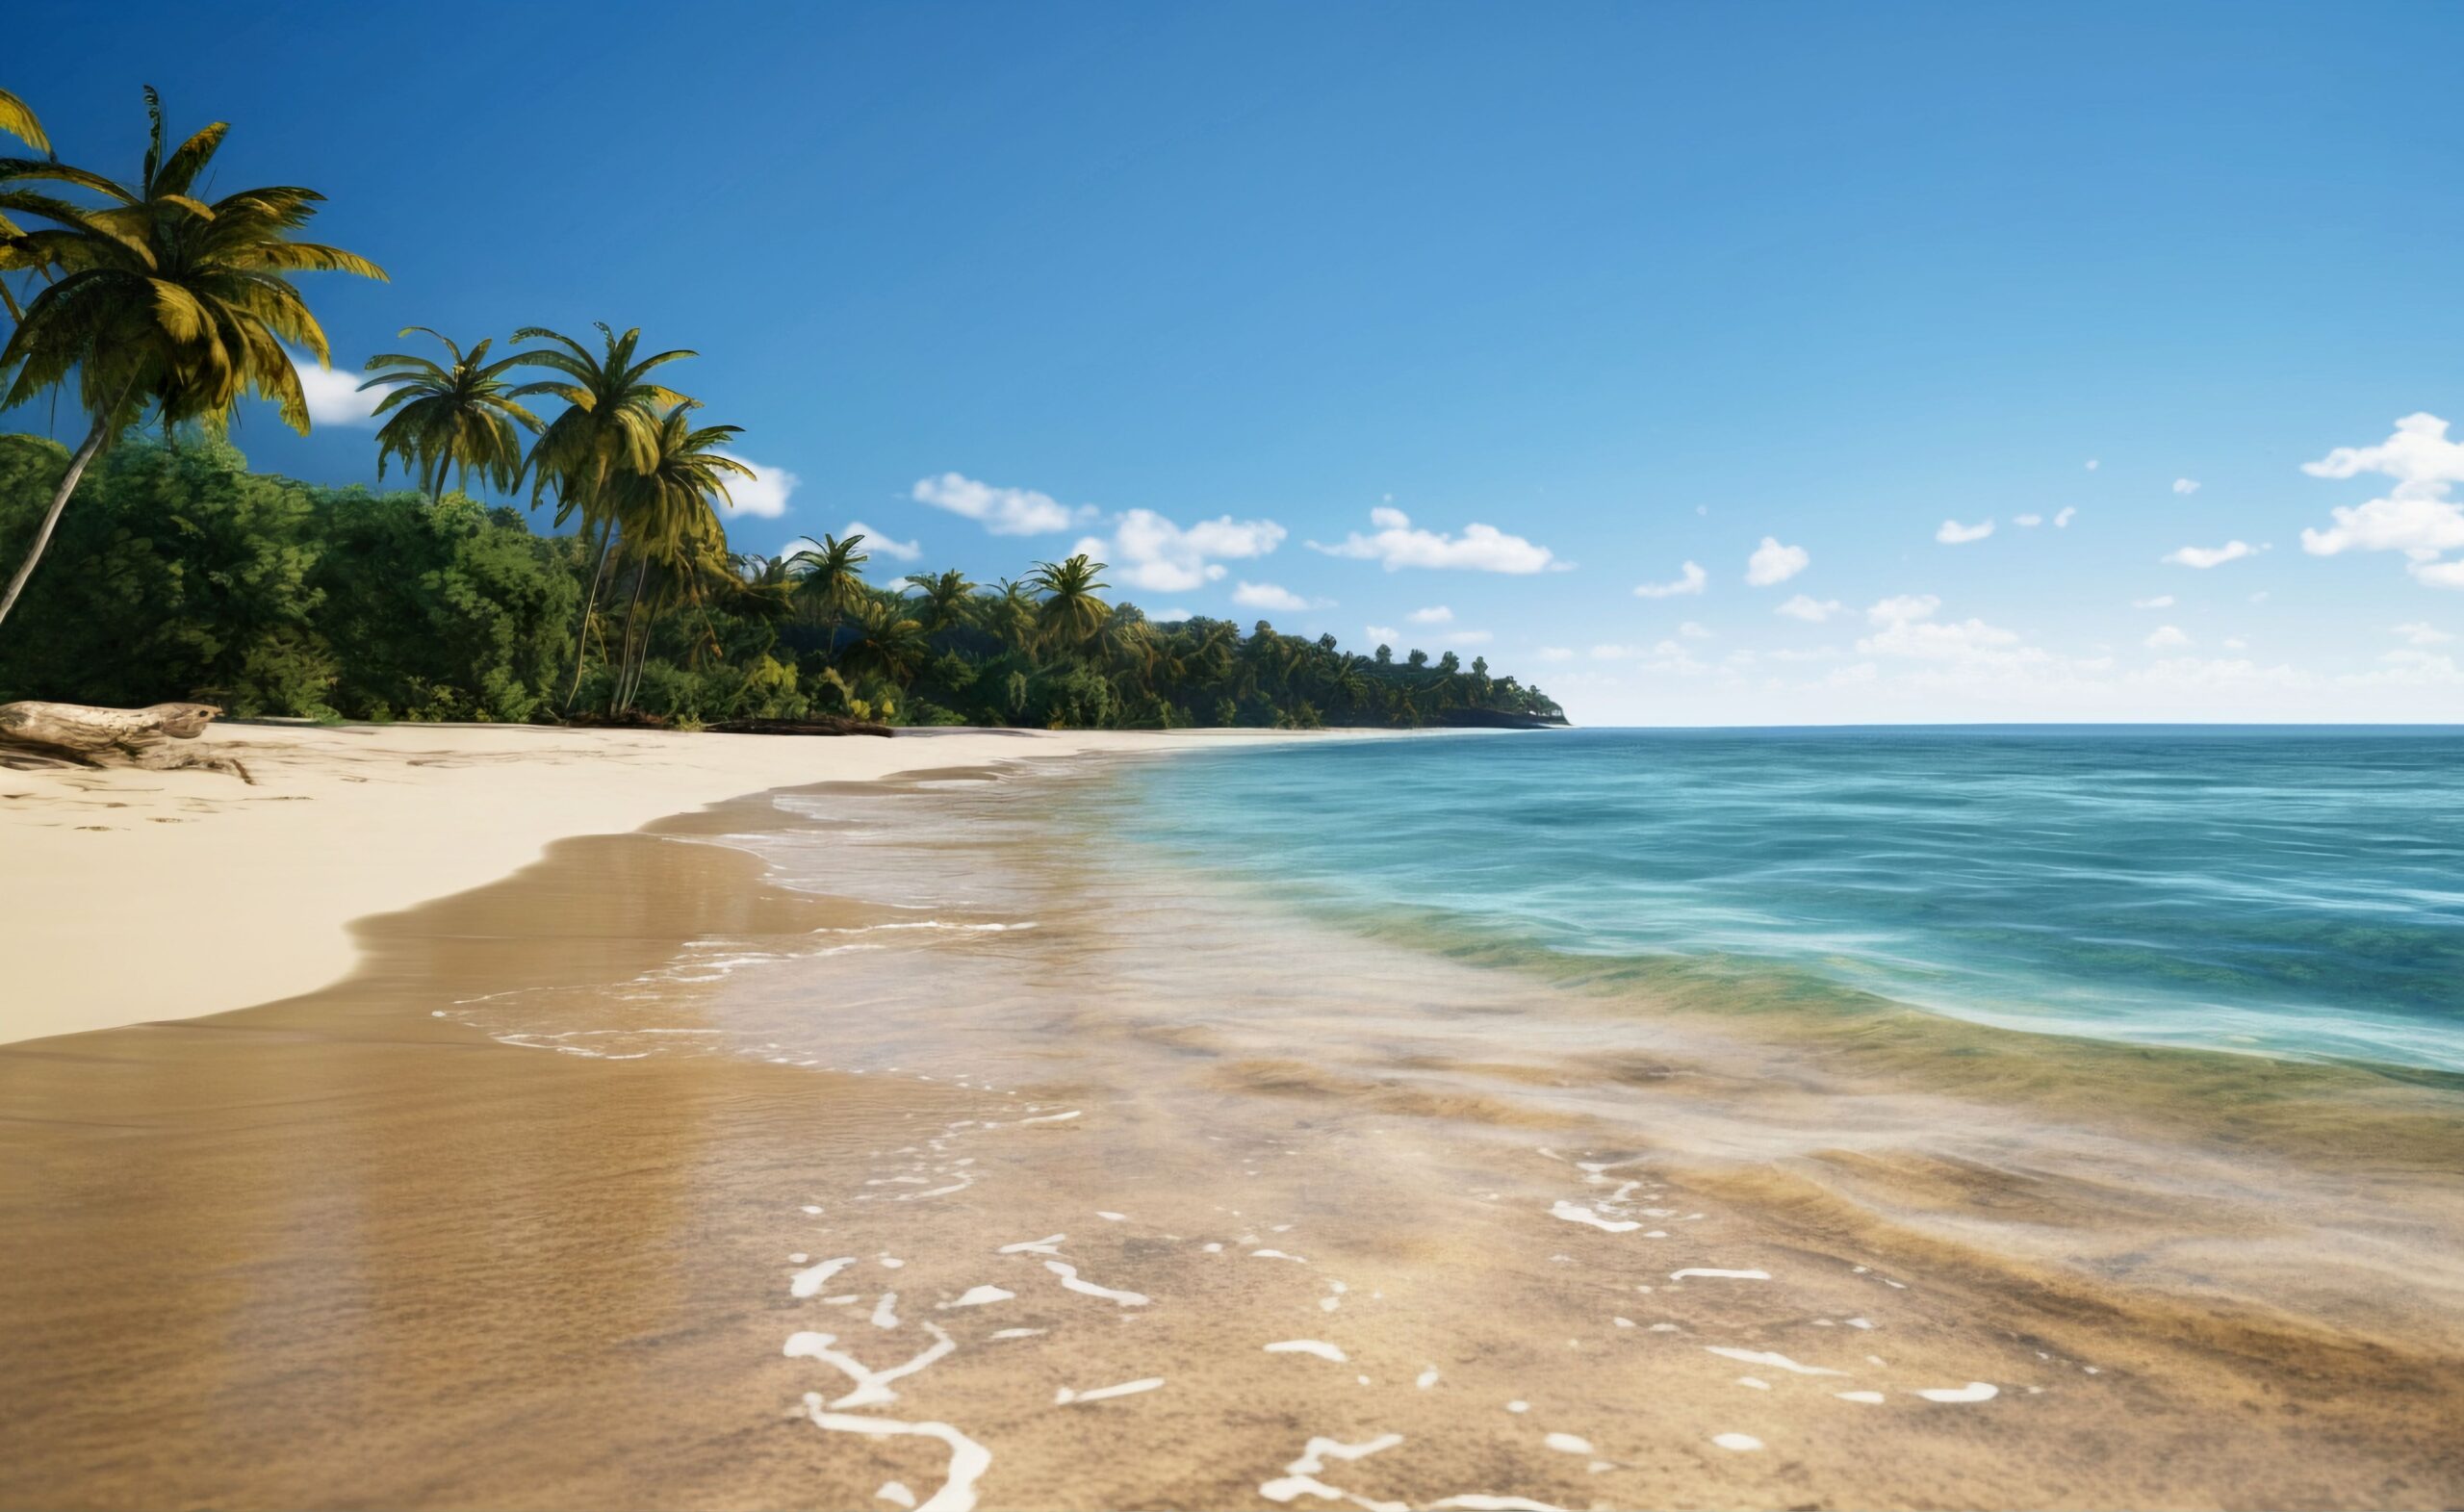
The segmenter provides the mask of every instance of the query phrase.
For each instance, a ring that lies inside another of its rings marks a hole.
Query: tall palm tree
[[[825,533],[821,538],[804,537],[807,546],[788,556],[789,571],[797,579],[799,597],[818,608],[831,631],[834,656],[837,628],[865,598],[866,591],[860,570],[870,555],[857,549],[865,538],[860,532],[842,538]]]
[[[1093,562],[1083,551],[1060,563],[1039,562],[1027,580],[1029,586],[1042,596],[1038,606],[1038,638],[1074,650],[1084,645],[1103,626],[1112,609],[1097,594],[1109,586],[1097,577],[1109,564]]]
[[[30,550],[0,598],[0,620],[5,620],[39,559],[81,475],[99,450],[151,406],[167,427],[192,421],[220,430],[245,393],[275,401],[285,422],[304,435],[312,425],[304,394],[285,343],[306,347],[322,364],[331,360],[325,335],[287,275],[331,269],[384,280],[377,265],[337,247],[294,240],[292,234],[313,218],[323,196],[299,187],[242,191],[207,204],[188,192],[210,164],[229,128],[214,122],[167,154],[160,98],[150,87],[144,91],[152,127],[141,175],[133,187],[52,163],[22,176],[72,183],[112,202],[66,218],[36,211],[55,226],[9,238],[0,268],[32,268],[55,278],[31,299],[0,358],[0,374],[15,370],[0,407],[13,406],[75,374],[91,427],[56,488]]]
[[[1032,656],[1037,616],[1037,604],[1031,589],[1024,583],[1004,577],[985,597],[977,612],[979,618],[1005,647]]]
[[[914,602],[918,611],[916,618],[927,635],[969,624],[973,616],[973,596],[978,585],[971,581],[958,569],[950,569],[938,574],[911,574],[902,580],[919,590]]]
[[[449,369],[415,355],[393,353],[370,357],[363,371],[377,374],[359,385],[361,390],[390,386],[391,391],[372,412],[387,419],[378,432],[380,481],[391,456],[399,455],[407,468],[417,468],[433,501],[440,500],[449,471],[459,467],[467,489],[472,469],[501,494],[518,485],[525,460],[517,426],[535,435],[544,428],[539,419],[511,396],[512,388],[500,375],[526,360],[521,353],[486,363],[490,340],[481,340],[466,356],[456,342],[426,326],[410,326],[398,334],[425,333],[442,343],[452,358]]]
[[[921,622],[901,614],[897,603],[867,597],[854,608],[850,618],[857,633],[836,654],[836,663],[848,672],[860,675],[873,675],[899,685],[910,681],[931,652]]]
[[[700,565],[727,562],[726,534],[716,502],[732,503],[727,478],[756,476],[750,466],[716,450],[742,431],[732,425],[693,426],[689,418],[698,403],[684,399],[659,417],[649,466],[637,473],[615,474],[611,502],[624,553],[636,567],[633,602],[627,614],[617,707],[628,706],[647,657],[650,637],[646,627],[636,650],[634,623],[646,584],[655,576],[665,587],[679,585],[690,592]]]
[[[614,507],[614,484],[625,474],[639,475],[655,464],[661,417],[688,397],[648,377],[658,367],[698,354],[680,348],[638,358],[639,328],[618,335],[604,322],[598,322],[602,350],[596,353],[569,336],[539,326],[516,330],[513,341],[551,343],[519,354],[524,364],[547,368],[557,376],[523,384],[506,396],[516,400],[543,394],[563,399],[568,407],[540,432],[524,465],[532,477],[532,507],[551,486],[557,494],[556,525],[579,515],[582,536],[594,543],[595,565],[578,635],[574,691],[578,692],[596,607],[619,526]]]

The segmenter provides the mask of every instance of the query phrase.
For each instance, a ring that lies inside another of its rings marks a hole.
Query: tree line
[[[300,187],[245,190],[206,202],[191,194],[228,132],[218,122],[167,148],[161,101],[148,89],[149,144],[138,178],[124,183],[59,162],[24,103],[0,90],[0,126],[44,155],[0,159],[0,298],[13,326],[0,361],[0,408],[73,392],[89,425],[76,448],[27,436],[0,438],[0,557],[16,565],[0,598],[0,695],[126,703],[206,696],[237,712],[356,718],[605,719],[692,724],[843,714],[881,722],[1116,726],[1479,723],[1557,716],[1546,695],[1454,655],[1347,654],[1330,634],[1314,640],[1201,617],[1164,626],[1105,596],[1104,565],[1081,554],[985,585],[953,571],[870,582],[861,536],[822,537],[774,558],[732,551],[723,513],[747,467],[723,451],[740,428],[702,421],[699,401],[667,382],[690,349],[643,350],[639,332],[601,324],[590,342],[539,326],[468,346],[422,326],[442,358],[398,351],[370,358],[379,480],[398,463],[419,491],[321,488],[252,472],[223,436],[243,397],[265,397],[302,434],[312,423],[290,347],[328,361],[327,340],[291,277],[309,270],[384,277],[360,255],[298,238],[322,197]],[[518,508],[473,500],[473,484],[548,514],[543,533]]]

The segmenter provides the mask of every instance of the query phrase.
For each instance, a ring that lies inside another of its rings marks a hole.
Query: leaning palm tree
[[[0,620],[5,620],[44,551],[77,481],[96,454],[150,406],[167,427],[193,421],[218,431],[249,392],[276,403],[285,422],[304,435],[311,426],[306,398],[285,343],[306,347],[322,364],[331,358],[326,338],[288,274],[333,269],[384,280],[382,269],[354,253],[292,238],[314,215],[323,196],[300,187],[244,190],[208,204],[189,194],[228,132],[226,123],[213,123],[166,154],[160,99],[150,86],[145,92],[152,128],[140,178],[132,187],[54,164],[21,176],[69,182],[103,195],[111,204],[64,218],[37,211],[55,226],[9,238],[1,268],[31,268],[53,279],[31,299],[0,358],[0,373],[14,372],[0,407],[12,407],[75,375],[91,428],[57,485],[27,555],[0,597]]]
[[[648,377],[655,368],[697,354],[680,348],[637,358],[638,327],[618,336],[605,322],[598,323],[603,347],[597,354],[573,338],[537,326],[515,331],[515,342],[542,341],[552,345],[519,353],[519,362],[548,369],[558,376],[525,383],[507,396],[516,400],[542,394],[563,399],[568,407],[540,432],[524,465],[532,478],[532,507],[552,486],[557,493],[556,524],[559,527],[578,513],[582,535],[593,542],[594,569],[578,635],[574,689],[578,692],[591,627],[618,529],[614,495],[623,474],[640,475],[655,463],[662,415],[688,401],[686,397]]]
[[[426,326],[410,326],[398,334],[426,333],[444,345],[452,359],[449,369],[414,354],[387,353],[370,358],[363,371],[374,373],[359,389],[391,387],[373,414],[387,419],[377,434],[380,481],[390,458],[398,454],[407,469],[417,469],[433,501],[440,500],[449,473],[459,467],[466,491],[473,469],[501,494],[517,487],[525,462],[518,428],[538,434],[543,423],[516,399],[501,374],[526,360],[520,354],[486,362],[490,340],[482,340],[466,355],[456,342]]]
[[[1105,623],[1112,609],[1097,594],[1108,587],[1097,576],[1108,564],[1093,562],[1082,551],[1061,563],[1040,562],[1027,579],[1028,585],[1042,596],[1038,606],[1038,638],[1074,650],[1084,645]]]

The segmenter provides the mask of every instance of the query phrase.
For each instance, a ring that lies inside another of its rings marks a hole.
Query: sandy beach
[[[2204,1092],[2235,1115],[2194,1125],[2143,1089],[2162,1058],[2047,1062],[2044,1040],[1979,1032],[1922,1057],[1888,1024],[1825,1034],[1776,1012],[1744,1021],[1344,937],[1112,851],[1113,776],[1174,747],[1151,735],[775,741],[514,731],[231,730],[261,780],[45,779],[0,843],[52,860],[46,928],[140,936],[193,891],[248,951],[194,935],[188,973],[145,960],[77,1012],[130,1023],[0,1049],[0,1370],[21,1406],[0,1422],[0,1506],[1618,1506],[2449,1505],[2464,1489],[2452,1427],[2464,1395],[2450,1090],[2316,1073],[2248,1076]],[[200,867],[258,846],[241,885],[119,884],[104,857]],[[489,824],[503,876],[418,903],[377,889],[457,886],[447,829]],[[314,921],[349,943],[318,964],[220,973]],[[211,1010],[272,984],[281,1001],[165,1022],[149,983]],[[417,879],[345,879],[396,844],[423,859]],[[506,795],[567,807],[560,833]]]

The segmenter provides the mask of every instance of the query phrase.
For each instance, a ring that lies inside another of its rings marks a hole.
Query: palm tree
[[[972,598],[978,585],[971,581],[958,569],[950,569],[937,575],[917,574],[910,575],[902,580],[919,590],[915,602],[919,611],[916,618],[928,635],[970,624],[974,607]]]
[[[1032,657],[1038,608],[1031,590],[1026,584],[1003,577],[977,610],[979,618],[1005,647]]]
[[[284,342],[306,347],[322,364],[331,360],[325,335],[287,275],[299,271],[338,270],[384,280],[382,269],[354,253],[291,237],[313,217],[323,196],[296,186],[246,190],[208,204],[189,195],[228,132],[226,123],[213,123],[166,154],[160,96],[145,89],[151,130],[140,178],[132,188],[53,163],[17,176],[69,182],[114,202],[65,218],[36,210],[56,227],[10,237],[3,268],[31,268],[55,278],[31,299],[0,358],[0,374],[15,370],[0,408],[13,406],[75,374],[91,427],[58,484],[30,550],[0,598],[3,621],[39,560],[81,474],[102,448],[151,405],[167,428],[193,421],[219,431],[245,393],[273,400],[287,423],[304,435],[311,425],[305,396]]]
[[[16,137],[37,151],[50,153],[50,144],[34,111],[18,97],[4,90],[0,90],[0,132]]]
[[[931,653],[924,629],[918,620],[902,616],[895,605],[868,597],[858,603],[850,617],[857,632],[834,658],[841,667],[860,676],[871,675],[900,685],[909,681]]]
[[[1057,641],[1071,651],[1083,646],[1105,622],[1112,609],[1097,594],[1109,586],[1096,577],[1109,565],[1092,561],[1082,551],[1058,564],[1041,561],[1028,577],[1028,585],[1042,596],[1037,609],[1039,640]]]
[[[532,476],[532,507],[551,485],[559,498],[554,522],[560,526],[579,512],[583,536],[595,540],[595,566],[578,636],[574,692],[578,690],[589,632],[618,526],[610,489],[621,474],[641,474],[656,463],[661,416],[688,399],[647,375],[660,366],[698,354],[681,348],[636,358],[640,329],[631,327],[621,338],[604,322],[598,322],[603,350],[596,354],[575,339],[540,326],[516,330],[514,342],[544,341],[554,345],[520,353],[519,360],[561,375],[524,384],[506,396],[516,400],[543,393],[565,400],[568,408],[539,433],[524,465]]]
[[[716,450],[742,431],[734,425],[692,426],[689,417],[697,402],[684,399],[659,418],[649,466],[635,474],[616,474],[610,502],[625,553],[636,566],[633,601],[628,611],[616,707],[628,706],[647,657],[650,638],[647,628],[636,650],[633,625],[646,584],[655,574],[663,584],[682,583],[689,592],[701,565],[727,563],[725,527],[713,499],[732,504],[727,484],[728,476],[755,477],[752,468]]]
[[[858,532],[843,539],[826,533],[820,539],[805,536],[806,547],[788,556],[789,571],[797,577],[799,596],[819,608],[831,632],[833,655],[838,626],[864,599],[866,591],[860,570],[870,554],[856,550],[866,537]]]
[[[537,435],[544,428],[538,418],[515,399],[500,374],[526,360],[519,353],[489,364],[485,361],[491,340],[482,340],[465,356],[458,344],[426,326],[410,326],[398,334],[425,333],[440,341],[453,359],[449,368],[408,354],[382,354],[370,358],[363,370],[375,374],[359,386],[361,390],[391,385],[391,391],[373,412],[381,418],[394,411],[378,432],[380,481],[390,456],[399,455],[407,467],[417,467],[433,501],[440,500],[449,472],[458,466],[467,491],[470,472],[477,467],[483,480],[504,494],[517,486],[525,463],[517,426]]]

